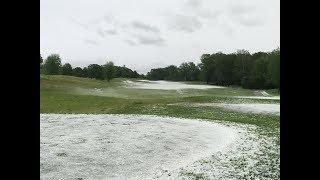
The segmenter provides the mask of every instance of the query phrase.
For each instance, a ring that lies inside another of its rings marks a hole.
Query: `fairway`
[[[255,90],[249,90],[234,86],[227,87],[213,86],[195,82],[191,83],[118,78],[114,79],[109,82],[91,79],[59,75],[40,75],[40,124],[41,128],[40,157],[40,172],[42,178],[57,179],[95,179],[99,178],[106,179],[132,178],[137,179],[209,179],[213,177],[220,179],[279,179],[280,171],[279,117],[280,98],[279,94],[274,93],[257,94]]]

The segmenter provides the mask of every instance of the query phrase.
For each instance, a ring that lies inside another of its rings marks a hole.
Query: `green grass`
[[[275,96],[279,96],[280,95],[278,89],[270,89],[265,91],[271,95]]]
[[[165,116],[189,118],[195,118],[211,120],[229,121],[231,122],[251,124],[270,129],[278,129],[279,125],[279,116],[267,115],[262,115],[234,112],[215,107],[188,107],[167,105],[174,103],[210,102],[215,103],[279,103],[279,100],[241,99],[231,97],[233,96],[253,96],[253,90],[243,89],[239,87],[229,87],[221,89],[193,90],[194,89],[183,90],[181,94],[174,90],[160,90],[124,88],[122,83],[125,79],[118,78],[114,79],[110,82],[92,79],[58,75],[48,76],[50,75],[40,75],[40,113],[82,113],[105,114],[145,114]],[[269,90],[268,93],[274,93],[276,90]],[[101,89],[99,92],[95,91],[95,87]],[[129,79],[134,81],[137,79]]]
[[[276,149],[280,147],[279,142],[280,138],[280,117],[275,115],[270,115],[256,114],[236,112],[216,107],[194,107],[171,105],[175,103],[276,103],[280,103],[280,100],[262,99],[238,99],[231,96],[254,96],[253,90],[243,89],[239,87],[229,87],[221,89],[193,90],[194,89],[182,90],[182,94],[174,90],[133,89],[123,87],[123,81],[127,79],[116,78],[109,82],[85,78],[57,75],[50,76],[46,75],[40,75],[40,113],[66,113],[97,114],[142,114],[175,117],[193,119],[204,119],[210,121],[216,121],[229,122],[254,125],[258,127],[255,131],[260,137],[274,138],[277,142],[262,149],[264,157],[257,159],[259,164],[259,173],[258,177],[266,177],[270,178],[270,172],[264,170],[266,166],[270,167],[273,172],[278,172],[279,156],[278,152],[270,151],[270,146]],[[206,179],[203,174],[196,174],[192,172],[185,171],[180,175],[193,179]],[[239,159],[234,159],[233,164],[240,172],[246,161]],[[277,90],[265,90],[272,95],[279,95]],[[267,164],[264,158],[272,159],[271,164]],[[200,82],[187,82],[194,84],[204,84]],[[250,177],[237,177],[237,179],[247,179]],[[135,81],[138,79],[129,79]]]

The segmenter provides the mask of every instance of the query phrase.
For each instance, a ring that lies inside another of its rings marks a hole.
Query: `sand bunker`
[[[160,178],[168,172],[188,165],[198,160],[209,156],[216,152],[222,152],[238,138],[236,129],[216,123],[201,121],[164,117],[133,115],[85,115],[41,114],[40,127],[41,127],[40,150],[40,172],[41,178],[56,179],[75,179],[79,178],[88,179],[97,179],[101,178],[110,179],[145,179]]]
[[[134,82],[135,81],[126,80],[124,82],[126,86],[131,88],[146,89],[152,89],[171,90],[192,89],[201,89],[220,88],[225,88],[221,86],[207,85],[202,85],[188,84],[180,82],[162,81],[155,81],[141,80]]]

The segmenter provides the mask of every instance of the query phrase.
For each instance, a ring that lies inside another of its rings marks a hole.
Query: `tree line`
[[[61,59],[59,55],[57,54],[52,54],[47,57],[44,62],[40,53],[40,73],[44,74],[53,75],[66,75],[79,77],[90,78],[94,78],[100,80],[105,80],[109,81],[114,78],[145,78],[144,74],[139,74],[135,71],[131,70],[131,69],[124,66],[115,66],[113,62],[111,61],[107,61],[104,65],[92,64],[91,64],[84,68],[78,67],[73,68],[70,63],[61,64]]]
[[[202,62],[197,65],[192,62],[187,62],[183,63],[179,66],[172,65],[162,68],[151,69],[151,71],[147,73],[146,77],[150,80],[159,80],[182,81],[203,81],[209,84],[228,86],[233,85],[238,85],[244,88],[255,89],[267,89],[276,88],[280,89],[280,47],[270,52],[259,52],[252,54],[245,50],[239,50],[234,53],[227,54],[220,52],[209,54],[203,54],[200,59]]]
[[[62,65],[60,56],[56,54],[49,55],[44,62],[40,53],[40,63],[41,73],[55,75],[53,74],[58,74],[90,78],[109,81],[113,78],[146,78],[150,80],[188,81],[202,81],[208,84],[227,86],[236,85],[246,88],[253,89],[265,89],[278,88],[280,91],[280,47],[270,52],[259,52],[251,54],[245,50],[239,50],[236,52],[227,54],[220,52],[209,54],[203,54],[200,58],[200,63],[196,65],[194,62],[185,62],[178,66],[172,65],[162,68],[151,69],[146,75],[140,74],[124,66],[115,66],[112,61],[107,61],[104,65],[92,64],[84,68],[78,67],[73,68],[69,63]]]

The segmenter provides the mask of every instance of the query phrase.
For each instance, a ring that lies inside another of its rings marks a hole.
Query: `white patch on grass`
[[[41,178],[56,179],[74,179],[78,178],[89,179],[105,178],[108,179],[127,178],[138,179],[154,178],[164,176],[168,171],[173,171],[220,151],[224,151],[231,143],[237,139],[237,131],[230,127],[216,123],[175,118],[140,115],[88,115],[80,114],[76,115],[54,114],[41,114],[40,119],[40,174]]]
[[[275,132],[275,136],[268,136],[260,134],[263,130],[256,126],[224,122],[208,122],[186,119],[140,115],[85,115],[41,114],[40,128],[40,173],[41,179],[141,179],[195,179],[199,177],[205,179],[280,179],[279,167],[280,163],[279,132]]]
[[[119,92],[119,90],[111,88],[102,88],[104,89],[96,88],[80,88],[78,87],[73,89],[73,93],[83,95],[103,96],[111,97],[122,98],[128,98],[131,96]]]
[[[261,91],[261,94],[264,96],[269,96],[269,94],[265,91]]]
[[[267,99],[276,100],[280,100],[280,96],[268,96],[270,97],[266,96],[230,96],[236,98],[252,99]]]
[[[183,168],[178,171],[168,172],[171,174],[166,178],[175,177],[179,177],[178,179],[203,179],[266,179],[271,180],[280,179],[280,154],[279,131],[275,132],[275,135],[271,137],[257,133],[258,132],[266,131],[255,126],[235,124],[232,128],[238,128],[239,131],[237,140],[229,146],[227,150],[218,152],[209,157],[205,158]]]
[[[144,82],[151,82],[153,81],[147,80],[139,80],[137,81]]]
[[[95,91],[99,93],[102,93],[104,91],[102,89],[98,88],[94,88],[94,92]]]
[[[221,86],[207,85],[188,84],[181,82],[162,81],[156,81],[140,80],[135,82],[128,80],[127,80],[123,82],[127,87],[141,89],[151,89],[170,90],[191,89],[201,89],[220,88],[225,88]]]
[[[250,104],[246,103],[246,104],[236,104],[216,103],[174,103],[172,104],[167,104],[170,105],[177,105],[191,107],[219,107],[224,108],[230,110],[241,112],[252,113],[263,114],[267,114],[280,115],[280,104],[260,104],[256,103]]]
[[[280,104],[226,104],[220,103],[222,104],[215,104],[216,106],[224,108],[231,110],[242,112],[251,113],[256,113],[269,114],[280,115]]]

